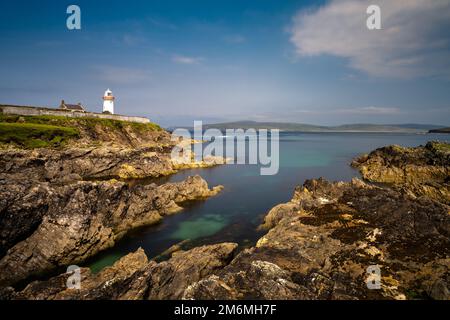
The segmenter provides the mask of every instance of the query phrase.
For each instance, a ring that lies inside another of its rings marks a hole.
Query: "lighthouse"
[[[111,90],[109,89],[107,89],[104,94],[103,99],[103,113],[107,113],[114,114],[114,102],[115,98],[113,95]]]

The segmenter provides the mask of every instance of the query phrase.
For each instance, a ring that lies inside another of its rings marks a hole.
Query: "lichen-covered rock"
[[[307,181],[302,187],[298,187],[292,200],[280,210],[280,205],[270,212],[263,225],[270,231],[260,239],[255,247],[243,251],[224,269],[190,286],[184,293],[184,298],[191,299],[388,299],[423,298],[448,299],[448,277],[450,270],[450,223],[449,206],[426,198],[416,198],[394,190],[369,185],[357,179],[347,183],[333,183],[320,179]],[[371,291],[367,286],[368,276],[367,269],[371,266],[379,266],[381,273],[381,289]]]
[[[370,182],[386,183],[414,196],[420,196],[424,195],[435,200],[450,204],[450,144],[441,142],[429,142],[424,147],[408,148],[397,146],[390,146],[378,149],[367,155],[364,155],[354,160],[352,165],[360,170],[362,177]]]

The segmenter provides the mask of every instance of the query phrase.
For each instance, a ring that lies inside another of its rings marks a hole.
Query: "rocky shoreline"
[[[126,183],[117,181],[93,182],[80,182],[66,186],[58,187],[42,184],[21,189],[16,185],[3,185],[0,197],[5,205],[2,209],[6,211],[2,220],[1,244],[4,255],[0,261],[0,285],[10,285],[34,276],[42,275],[63,266],[80,263],[99,252],[113,246],[126,232],[138,227],[158,223],[164,216],[182,211],[182,204],[187,201],[205,199],[220,192],[221,186],[209,189],[207,183],[199,175],[178,183],[169,183],[158,186],[154,184],[129,187]],[[26,199],[20,196],[26,194]]]
[[[81,269],[82,289],[67,289],[66,281],[72,275],[67,273],[42,281],[33,281],[23,289],[14,289],[11,285],[33,274],[44,273],[55,266],[77,262],[114,243],[124,232],[138,225],[152,223],[179,209],[183,201],[208,197],[220,191],[220,187],[209,189],[205,181],[197,176],[177,184],[153,185],[131,187],[120,181],[87,182],[65,185],[54,185],[42,182],[37,186],[32,184],[8,185],[4,179],[0,199],[2,207],[1,242],[5,254],[0,261],[1,283],[0,297],[6,299],[271,299],[450,299],[450,208],[448,202],[449,164],[449,144],[430,143],[423,147],[405,148],[395,146],[378,149],[355,160],[352,165],[359,169],[365,181],[354,179],[350,182],[330,182],[323,179],[309,180],[297,187],[290,202],[276,206],[267,214],[260,228],[268,232],[252,247],[237,253],[237,244],[223,243],[172,252],[170,259],[159,263],[149,260],[141,249],[124,257],[98,274],[93,274],[87,269]],[[367,286],[368,266],[377,266],[381,272],[381,289],[369,290]]]
[[[46,277],[68,265],[77,264],[112,246],[128,232],[136,228],[157,223],[165,216],[179,212],[185,202],[206,199],[222,191],[222,185],[212,188],[199,176],[190,177],[181,182],[173,183],[135,185],[127,183],[126,179],[154,178],[170,175],[182,169],[214,166],[224,163],[223,159],[212,157],[203,161],[185,163],[181,164],[172,160],[171,153],[175,143],[167,132],[162,130],[143,132],[125,124],[114,124],[117,128],[99,124],[92,126],[76,121],[77,128],[82,132],[80,140],[62,148],[43,148],[28,150],[12,145],[2,145],[0,152],[0,263],[0,286],[16,285],[34,278]],[[96,137],[100,137],[96,144],[92,144]]]
[[[391,187],[409,194],[413,197],[425,196],[444,203],[450,206],[450,148],[448,144],[437,142],[429,142],[424,147],[409,148],[405,148],[397,146],[390,146],[378,149],[369,154],[360,156],[352,162],[352,166],[358,169],[364,179],[371,182],[387,184]]]

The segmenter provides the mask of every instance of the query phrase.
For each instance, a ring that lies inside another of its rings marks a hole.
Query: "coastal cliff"
[[[3,134],[0,143],[0,179],[8,181],[25,180],[45,181],[53,183],[67,183],[90,179],[88,180],[115,178],[122,179],[133,179],[166,176],[174,173],[181,169],[216,166],[224,163],[224,159],[211,157],[202,161],[194,161],[181,165],[177,162],[172,160],[171,152],[178,141],[173,141],[171,135],[157,125],[152,123],[145,124],[103,119],[93,119],[87,118],[75,119],[51,116],[33,116],[25,117],[0,115],[0,130]],[[69,135],[66,130],[71,130]]]
[[[366,182],[356,178],[349,182],[330,182],[323,179],[308,180],[296,189],[290,202],[276,206],[268,212],[260,228],[267,232],[255,245],[237,253],[237,244],[225,243],[195,248],[187,251],[175,251],[166,262],[149,261],[142,250],[132,253],[94,276],[87,268],[81,271],[83,287],[79,290],[67,289],[66,281],[71,274],[62,274],[44,281],[33,281],[23,290],[6,287],[0,290],[0,297],[6,299],[273,299],[450,299],[450,208],[444,198],[437,198],[438,193],[418,193],[417,185],[436,183],[434,189],[447,188],[448,176],[448,144],[431,143],[424,147],[410,148],[389,147],[379,149],[370,154],[355,159],[354,165],[360,169],[363,177],[377,177],[379,183],[384,175],[388,184]],[[368,289],[367,268],[375,265],[380,271],[380,288]],[[396,169],[403,166],[414,166],[414,171]],[[395,181],[393,172],[404,172]]]

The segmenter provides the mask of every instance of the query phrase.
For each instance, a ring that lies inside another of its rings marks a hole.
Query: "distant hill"
[[[369,124],[349,124],[337,126],[321,126],[299,123],[266,122],[246,121],[236,121],[238,122],[233,122],[210,124],[204,124],[203,129],[216,128],[221,130],[232,129],[247,129],[251,128],[258,129],[279,129],[280,131],[291,132],[387,132],[410,133],[427,133],[428,131],[440,128],[441,126],[421,124],[391,124],[387,125]]]
[[[450,133],[450,127],[446,127],[448,128],[442,128],[429,130],[429,133]]]
[[[392,126],[395,126],[405,128],[409,128],[425,130],[430,130],[442,128],[443,127],[438,125],[422,124],[392,124]]]

